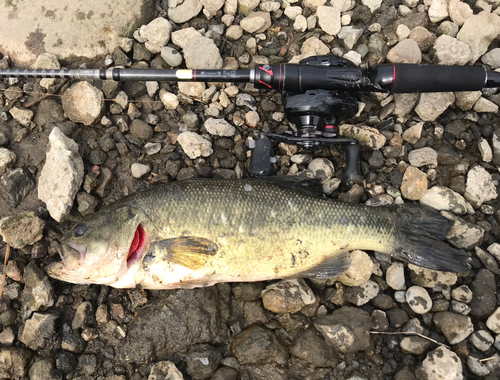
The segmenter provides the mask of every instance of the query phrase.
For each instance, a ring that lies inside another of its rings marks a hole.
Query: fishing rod
[[[339,137],[338,126],[341,122],[354,116],[358,111],[358,102],[353,93],[358,92],[380,92],[403,93],[476,91],[486,88],[500,87],[500,73],[488,71],[481,67],[405,64],[387,64],[371,66],[365,69],[356,67],[349,60],[332,55],[308,57],[295,64],[256,65],[254,69],[246,70],[131,69],[125,68],[57,70],[0,69],[0,77],[51,78],[59,78],[128,81],[215,82],[252,83],[256,89],[281,90],[286,118],[297,126],[297,132],[286,131],[285,134],[262,133],[256,141],[249,169],[250,173],[256,176],[271,175],[275,170],[273,145],[280,142],[299,145],[309,150],[320,145],[340,144],[345,146],[346,156],[346,168],[343,176],[350,181],[359,178],[358,169],[361,149],[356,139]]]

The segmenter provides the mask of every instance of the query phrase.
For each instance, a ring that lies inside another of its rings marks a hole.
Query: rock
[[[149,363],[156,358],[161,358],[187,351],[192,346],[200,343],[221,344],[228,339],[228,311],[227,299],[223,300],[219,292],[219,286],[190,290],[177,290],[170,292],[164,292],[150,301],[138,311],[127,326],[127,334],[122,344],[118,347],[117,358],[134,363]]]
[[[85,125],[91,125],[96,121],[100,119],[104,111],[105,105],[103,92],[86,81],[82,81],[76,83],[66,90],[62,99],[62,104],[65,116],[74,122],[82,123]]]
[[[367,253],[359,250],[355,250],[350,253],[351,259],[351,264],[348,270],[343,273],[335,278],[336,281],[339,281],[343,284],[347,286],[359,286],[363,284],[370,279],[373,269],[373,262]]]
[[[397,262],[393,262],[386,272],[386,282],[392,289],[397,290],[402,290],[406,289],[404,271],[404,267],[403,263]]]
[[[440,345],[436,350],[430,352],[416,372],[417,379],[438,380],[444,379],[451,380],[463,380],[462,371],[462,364],[460,358],[452,351]]]
[[[268,363],[285,364],[288,356],[287,350],[281,345],[272,331],[259,325],[254,325],[244,330],[244,331],[232,338],[230,345],[230,353],[236,358],[240,364],[264,364]]]
[[[459,0],[451,0],[448,5],[449,10],[449,14],[452,21],[459,27],[463,25],[466,19],[473,15],[473,12],[469,5]]]
[[[409,142],[410,144],[414,144],[420,139],[424,123],[420,122],[415,124],[411,127],[404,131],[402,135],[403,140]]]
[[[422,57],[420,49],[416,41],[410,39],[406,39],[401,41],[393,48],[388,52],[387,57],[388,60],[393,63],[407,63],[420,64]]]
[[[161,88],[159,95],[160,99],[164,105],[166,110],[172,110],[177,109],[178,105],[179,105],[179,101],[176,95],[167,91],[168,90],[162,89]]]
[[[148,380],[184,380],[182,373],[178,370],[174,363],[167,361],[160,361],[153,366],[149,375]]]
[[[467,285],[462,285],[452,290],[451,295],[451,296],[454,300],[468,304],[472,299],[473,294]]]
[[[489,317],[494,311],[496,307],[496,301],[495,292],[496,286],[495,277],[493,273],[486,269],[482,269],[478,271],[471,284],[471,289],[473,296],[469,304],[471,308],[471,312],[470,315],[476,318],[485,319]]]
[[[449,343],[453,345],[458,343],[462,341],[468,337],[474,330],[470,317],[465,316],[457,314],[450,312],[439,312],[434,314],[433,319],[435,325],[443,334],[446,338]]]
[[[478,376],[484,377],[490,374],[490,371],[486,365],[486,363],[481,362],[479,358],[473,355],[469,355],[467,358],[467,364],[471,372]]]
[[[329,160],[325,158],[316,158],[311,161],[308,165],[308,170],[312,172],[315,178],[320,179],[318,180],[324,181],[329,179],[333,177],[335,171],[333,163]]]
[[[332,36],[336,36],[340,32],[341,28],[340,10],[330,6],[318,6],[316,14],[318,18],[318,23],[322,30],[326,33]]]
[[[180,65],[181,65],[183,59],[181,54],[176,50],[175,49],[168,46],[164,46],[161,50],[161,56],[166,63],[172,67],[176,67]]]
[[[393,114],[401,118],[405,118],[412,110],[416,104],[419,99],[420,94],[401,94],[397,93],[399,94],[394,94],[395,106]]]
[[[321,6],[323,6],[326,2],[326,0],[305,0],[304,3],[304,7],[308,7],[309,8],[314,12],[316,12],[318,7]],[[333,4],[332,6],[334,6]],[[349,5],[350,7],[350,4]]]
[[[246,16],[252,11],[258,7],[259,5],[259,0],[238,0],[238,12]]]
[[[329,54],[330,50],[321,40],[316,37],[311,37],[306,40],[302,45],[301,50],[301,54],[293,57],[288,63],[297,63],[301,60],[305,58],[317,55],[322,55]]]
[[[29,318],[33,312],[37,311],[41,308],[48,308],[54,304],[54,295],[52,287],[49,280],[40,268],[36,267],[31,261],[24,269],[24,281],[25,285],[21,297],[22,304],[21,309],[22,316],[24,320]]]
[[[226,31],[226,38],[233,41],[239,40],[242,36],[243,34],[243,29],[238,25],[230,25]]]
[[[499,34],[500,28],[500,17],[497,15],[492,13],[482,12],[482,13],[468,17],[457,35],[457,39],[469,45],[471,52],[471,56],[468,64],[473,64],[487,51],[488,47],[493,40]]]
[[[135,163],[131,165],[131,173],[134,178],[140,178],[149,173],[151,170],[150,166],[147,164]]]
[[[55,323],[58,318],[57,315],[45,313],[33,313],[32,317],[26,321],[19,334],[19,340],[29,348],[35,351],[42,350],[52,345],[55,331]]]
[[[223,119],[218,119],[210,118],[205,121],[204,126],[205,128],[210,134],[218,136],[224,136],[229,137],[234,136],[235,132],[236,132],[236,128],[225,120]]]
[[[165,45],[169,42],[170,38],[170,34],[172,26],[168,20],[162,17],[158,17],[146,25],[142,25],[140,29],[140,36],[146,40],[145,46],[150,52],[155,54],[160,52]]]
[[[427,175],[418,169],[410,165],[405,171],[402,181],[401,188],[401,193],[404,198],[412,200],[420,200],[427,191],[428,184]]]
[[[456,99],[456,104],[461,110],[466,111],[471,110],[474,106],[474,105],[478,100],[481,96],[481,91],[470,91],[468,92],[457,92],[455,93]]]
[[[500,68],[500,48],[495,48],[486,53],[481,57],[481,61],[485,64],[491,67],[492,71],[493,70]]]
[[[179,90],[179,94],[182,94],[197,100],[200,100],[205,89],[206,88],[205,83],[201,82],[179,82],[178,84]]]
[[[423,147],[425,148],[416,149],[408,153],[408,157],[409,163],[413,166],[417,167],[426,166],[436,167],[438,164],[437,160],[438,156],[437,152],[433,149],[429,147]]]
[[[57,221],[61,221],[62,217],[66,215],[72,207],[74,198],[82,183],[84,175],[83,161],[78,152],[78,145],[71,139],[67,137],[55,126],[49,136],[49,146],[44,167],[42,169],[38,185],[38,198],[47,204],[47,209],[52,217]]]
[[[488,163],[492,161],[493,157],[493,152],[487,140],[481,137],[478,141],[478,148],[481,154],[481,155],[483,162],[487,162]]]
[[[420,314],[425,314],[431,310],[433,304],[431,299],[427,291],[423,287],[417,286],[412,286],[407,290],[406,295],[406,300],[410,307],[415,313]]]
[[[5,148],[0,148],[0,176],[4,174],[8,167],[12,167],[16,161],[16,156],[14,152],[12,152]]]
[[[462,215],[467,213],[468,209],[467,204],[465,200],[461,195],[446,187],[442,186],[435,186],[427,190],[419,200],[421,204],[428,206],[440,211],[449,211],[455,214]]]
[[[175,31],[171,33],[172,42],[181,48],[184,48],[185,44],[191,39],[196,37],[200,37],[202,36],[197,30],[192,27],[188,27],[190,28],[180,29]]]
[[[457,280],[457,276],[455,273],[438,271],[433,270],[417,266],[412,264],[408,264],[408,268],[410,272],[410,276],[413,283],[416,285],[429,288],[432,288],[438,285],[454,285]]]
[[[420,355],[424,354],[431,345],[430,341],[419,336],[409,336],[403,338],[400,343],[402,351],[408,354]]]
[[[494,338],[492,336],[488,331],[484,330],[478,330],[480,331],[475,331],[470,337],[471,342],[478,350],[482,351],[486,351],[492,346],[494,342]]]
[[[43,236],[44,222],[32,212],[24,211],[19,214],[7,217],[0,221],[0,234],[5,242],[9,244],[12,248],[19,249],[24,247],[27,245],[32,245],[39,241]]]
[[[287,17],[294,21],[297,17],[298,16],[302,14],[302,8],[299,6],[289,6],[285,8],[284,13]]]
[[[492,331],[496,334],[500,334],[500,307],[499,307],[489,316],[486,322],[486,326]]]
[[[305,306],[313,304],[316,302],[316,297],[312,291],[302,279],[291,279],[289,280],[285,280],[272,284],[262,291],[262,299],[264,308],[275,313],[295,313],[303,309]]]
[[[469,314],[471,309],[470,308],[467,304],[452,300],[451,303],[450,311],[454,312],[452,313],[460,314],[466,316]],[[438,310],[433,310],[436,311]],[[447,310],[442,310],[445,311]]]
[[[484,234],[484,230],[477,226],[473,224],[465,222],[464,220],[454,215],[444,211],[443,210],[442,215],[456,222],[446,236],[447,240],[453,245],[458,248],[467,249],[465,250],[472,249],[476,245],[480,244],[482,240]]]
[[[448,4],[446,0],[432,0],[428,11],[429,15],[429,19],[434,23],[437,23],[443,20],[449,16],[448,11]]]
[[[178,136],[178,141],[181,146],[186,154],[192,159],[202,156],[207,157],[213,153],[212,143],[196,133],[192,132],[183,132]]]
[[[451,92],[447,92],[443,93],[424,93],[420,95],[420,99],[415,108],[415,111],[423,121],[434,121],[454,102],[455,98],[454,94]]]
[[[221,69],[223,65],[223,61],[218,48],[213,41],[214,40],[204,37],[194,37],[187,41],[184,47],[184,58],[186,62],[186,66],[190,69]]]
[[[13,107],[9,112],[16,121],[23,126],[28,127],[30,126],[32,118],[33,118],[33,111],[27,109],[15,107]]]
[[[1,177],[0,182],[4,186],[5,191],[8,195],[9,204],[13,207],[18,207],[26,197],[35,187],[35,182],[33,179],[31,174],[26,169],[22,168],[18,168],[13,170],[9,170]]]
[[[174,22],[178,24],[182,24],[190,20],[195,17],[199,14],[203,7],[202,3],[198,0],[186,0],[181,3],[175,7],[168,8],[168,18]]]
[[[339,361],[338,356],[331,347],[327,345],[322,337],[318,336],[318,333],[313,329],[307,329],[293,342],[290,348],[290,352],[293,357],[307,363],[313,367],[326,367],[335,366]]]
[[[62,372],[58,370],[55,370],[51,362],[45,359],[42,359],[35,362],[31,367],[29,371],[29,380],[62,380],[63,376]]]
[[[133,120],[129,127],[130,129],[130,133],[135,136],[142,140],[146,141],[151,139],[154,135],[154,131],[152,127],[148,124],[142,120],[138,119],[134,119],[136,120]]]
[[[9,32],[3,33],[2,48],[2,53],[8,56],[19,65],[28,65],[34,62],[41,53],[44,58],[38,58],[35,68],[50,69],[59,69],[57,60],[44,52],[49,51],[62,60],[73,63],[93,60],[106,55],[117,47],[122,36],[130,34],[140,25],[152,19],[155,10],[153,2],[148,0],[138,1],[133,4],[129,4],[125,1],[114,1],[106,0],[92,4],[91,14],[81,9],[80,5],[72,2],[63,3],[55,0],[49,0],[42,5],[37,6],[25,4],[18,4],[14,7],[9,3],[2,2],[0,6],[0,24]],[[94,37],[101,33],[100,39]],[[55,63],[54,67],[46,67]],[[34,17],[39,19],[34,23]]]
[[[386,142],[385,136],[379,132],[376,128],[360,125],[358,126],[346,124],[341,124],[339,127],[339,134],[343,137],[348,137],[355,138],[363,146],[367,146],[374,150],[378,150],[383,147]]]
[[[62,335],[61,348],[72,353],[76,354],[80,354],[84,351],[85,347],[85,342],[82,337],[74,332],[68,324],[64,324],[62,328]]]
[[[361,36],[362,36],[364,29],[358,27],[350,26],[343,26],[338,34],[338,38],[341,39],[344,43],[345,47],[350,50],[353,49],[356,44]]]
[[[475,253],[476,255],[481,261],[486,268],[487,269],[495,274],[500,274],[500,270],[496,261],[492,255],[491,255],[487,252],[476,246],[475,249]]]
[[[500,244],[498,243],[492,243],[487,249],[487,250],[490,254],[494,256],[497,261],[500,262]]]
[[[366,304],[378,295],[380,288],[378,284],[373,281],[369,280],[359,286],[355,287],[348,287],[345,292],[346,298],[348,302],[357,306],[361,306]]]
[[[476,208],[480,207],[483,203],[497,198],[498,194],[495,186],[492,181],[492,177],[482,166],[476,165],[468,172],[465,192],[464,197]]]
[[[498,106],[494,103],[491,101],[481,97],[478,100],[473,107],[474,111],[479,112],[485,112],[492,113],[496,114],[498,111]]]
[[[187,371],[193,380],[202,380],[210,378],[212,376],[219,365],[222,355],[217,349],[207,344],[199,344],[201,345],[196,345],[190,348],[186,358],[187,366]]]
[[[343,354],[348,354],[367,349],[371,345],[370,336],[370,315],[361,309],[345,306],[344,307],[334,310],[332,314],[318,317],[314,323],[315,328],[322,334],[328,344],[332,346]]]
[[[225,2],[224,0],[201,0],[201,2],[204,7],[203,12],[207,18],[207,19],[211,19],[212,17],[216,15],[217,11],[223,7]]]
[[[0,378],[5,379],[25,379],[28,374],[28,368],[31,361],[33,355],[31,351],[27,349],[19,347],[0,347]]]
[[[366,6],[370,9],[371,13],[373,14],[380,9],[381,3],[382,5],[382,0],[362,0],[362,4]]]
[[[242,29],[251,34],[256,33],[262,33],[271,27],[271,18],[268,12],[257,11],[259,12],[251,12],[244,18],[240,21],[240,25]]]

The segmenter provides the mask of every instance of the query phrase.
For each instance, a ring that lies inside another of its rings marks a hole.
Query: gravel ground
[[[249,84],[131,82],[127,83],[3,79],[0,83],[0,216],[0,234],[13,246],[0,311],[0,378],[25,379],[134,379],[210,379],[214,380],[251,379],[384,379],[500,379],[500,199],[500,124],[497,116],[500,96],[497,88],[467,93],[409,94],[357,94],[360,106],[359,114],[340,128],[343,136],[356,136],[363,145],[361,169],[364,180],[349,187],[341,181],[344,156],[340,147],[320,147],[308,152],[282,143],[277,150],[277,173],[321,178],[326,195],[352,203],[383,204],[413,202],[430,205],[457,222],[448,239],[455,246],[468,250],[472,257],[471,273],[455,275],[390,261],[374,252],[353,251],[353,265],[345,274],[327,281],[309,280],[224,284],[196,290],[161,291],[121,290],[95,285],[73,285],[49,279],[42,268],[58,256],[52,242],[74,221],[130,193],[158,183],[200,177],[245,178],[251,149],[260,131],[281,133],[291,127],[284,117],[280,93],[258,90]],[[390,62],[482,65],[491,71],[500,68],[500,9],[496,1],[392,0],[310,0],[283,2],[251,0],[185,0],[181,2],[163,0],[157,3],[158,18],[136,31],[133,39],[123,39],[112,55],[87,67],[125,67],[252,68],[254,64],[294,62],[308,56],[334,53],[362,66]],[[43,54],[34,67],[57,68],[65,65],[52,55]],[[0,56],[0,67],[10,67],[9,58]],[[56,91],[64,96],[43,97],[43,93]],[[0,254],[5,257],[6,244],[1,241]]]

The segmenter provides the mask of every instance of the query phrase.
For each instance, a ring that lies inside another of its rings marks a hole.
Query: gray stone
[[[487,368],[486,363],[481,362],[480,359],[470,354],[467,358],[467,365],[472,373],[473,373],[478,376],[484,377],[490,374],[490,370]]]
[[[433,270],[417,266],[413,264],[408,264],[408,268],[409,270],[412,283],[424,287],[428,288],[432,288],[438,285],[454,285],[457,281],[457,276],[455,273],[438,271]]]
[[[370,315],[366,312],[357,308],[345,306],[341,308],[334,310],[332,314],[327,315],[317,318],[314,324],[315,328],[323,335],[327,343],[332,346],[343,354],[348,354],[367,349],[370,345]]]
[[[420,314],[424,314],[431,310],[433,304],[431,299],[427,291],[423,287],[417,286],[412,286],[407,290],[406,295],[406,300],[410,307],[415,313]]]
[[[471,342],[478,350],[482,351],[486,351],[492,346],[494,342],[494,338],[492,336],[488,331],[484,330],[478,330],[480,331],[475,331],[470,337]]]
[[[18,207],[26,197],[35,187],[35,182],[30,172],[24,168],[16,168],[18,169],[8,170],[0,179],[0,183],[4,186],[5,191],[8,195],[9,204],[13,207]]]
[[[285,280],[272,284],[262,291],[262,300],[264,308],[275,313],[295,313],[303,309],[305,306],[313,304],[316,302],[316,297],[312,291],[302,279],[292,279],[290,280]]]
[[[259,11],[257,12],[250,12],[245,18],[240,21],[240,26],[247,32],[252,34],[255,33],[262,33],[269,29],[271,25],[271,20],[270,13],[266,12]]]
[[[491,66],[489,67],[493,70],[500,68],[500,48],[496,48],[489,51],[481,57],[481,61],[485,64]]]
[[[421,26],[416,26],[418,27],[413,28],[410,33],[409,38],[416,41],[421,51],[426,51],[431,48],[434,43],[436,39],[436,36],[425,28]]]
[[[415,111],[423,121],[435,121],[455,100],[455,95],[451,92],[447,92],[443,93],[424,93],[420,95],[420,99],[418,103],[415,108]]]
[[[496,303],[495,290],[496,288],[495,275],[486,269],[479,270],[471,284],[471,290],[473,294],[473,297],[469,304],[471,308],[471,312],[470,315],[477,318],[484,319],[488,318],[494,311],[496,307]]]
[[[473,15],[473,11],[468,4],[459,0],[451,0],[448,5],[449,14],[452,21],[458,26],[462,26],[467,18]]]
[[[314,158],[308,165],[308,170],[312,172],[314,176],[322,181],[328,180],[334,176],[335,170],[333,163],[329,160],[325,158]]]
[[[169,19],[178,24],[182,24],[190,20],[195,17],[199,14],[203,7],[202,3],[198,0],[186,0],[173,8],[168,8],[168,15]]]
[[[42,359],[35,362],[31,367],[29,371],[29,380],[62,380],[63,376],[62,372],[54,369],[53,365],[50,361],[45,359]]]
[[[343,26],[338,34],[338,38],[342,40],[343,40],[345,47],[350,50],[353,49],[359,39],[362,35],[364,30],[362,28],[351,26]]]
[[[481,166],[476,165],[468,172],[465,192],[464,196],[474,207],[478,208],[484,203],[490,200],[496,199],[498,195],[495,185],[493,183],[491,175]]]
[[[474,106],[474,105],[478,100],[481,96],[481,91],[470,91],[468,92],[456,92],[455,94],[456,100],[456,104],[461,110],[466,111],[471,110]]]
[[[64,115],[62,107],[59,103],[52,99],[43,99],[39,104],[34,118],[34,122],[39,126],[44,126],[53,122],[61,122],[65,121]]]
[[[281,345],[272,331],[264,327],[257,325],[253,325],[231,339],[230,348],[230,352],[237,359],[240,364],[260,364],[273,363],[282,364],[286,363],[288,355],[286,348]]]
[[[348,302],[357,306],[361,306],[366,304],[377,296],[380,290],[379,286],[375,281],[368,280],[359,286],[355,287],[348,287],[345,292],[346,296],[346,299]]]
[[[471,54],[471,49],[467,44],[447,35],[442,35],[437,38],[432,48],[433,58],[433,62],[437,64],[448,65],[466,65],[470,59]]]
[[[497,262],[494,257],[487,252],[476,246],[475,248],[475,252],[476,256],[480,259],[484,266],[493,273],[498,274],[500,274],[500,270],[498,265]]]
[[[32,358],[33,354],[31,351],[25,348],[17,347],[0,347],[0,378],[5,379],[25,379],[28,374],[28,368]]]
[[[186,62],[186,66],[190,69],[221,69],[223,65],[223,61],[218,48],[211,39],[204,37],[195,37],[188,40],[184,46],[184,57]]]
[[[153,366],[149,375],[148,380],[184,380],[182,373],[178,370],[174,363],[167,361],[160,361]]]
[[[210,134],[218,136],[224,136],[229,137],[234,136],[236,131],[235,127],[223,119],[218,119],[210,118],[205,121],[204,126],[205,128]]]
[[[19,335],[19,340],[25,344],[26,346],[35,351],[41,350],[51,345],[54,337],[55,327],[55,323],[58,318],[57,315],[45,313],[33,313],[32,317],[26,321]]]
[[[408,156],[409,163],[413,166],[418,167],[429,165],[434,167],[438,164],[437,160],[438,156],[437,152],[433,149],[429,147],[425,147],[423,148],[417,149],[410,152]]]
[[[468,250],[481,243],[483,236],[485,231],[479,227],[474,224],[468,223],[462,219],[450,213],[443,211],[442,215],[456,222],[446,236],[449,242],[456,247]]]
[[[462,364],[460,358],[452,351],[445,347],[441,346],[433,351],[431,351],[416,372],[417,379],[437,380],[441,379],[454,380],[463,380],[462,369]]]
[[[409,354],[420,355],[424,354],[431,345],[430,341],[419,336],[409,336],[403,338],[400,343],[402,351]]]
[[[462,285],[452,290],[451,295],[451,296],[454,300],[468,304],[472,299],[473,294],[469,287],[466,285]]]
[[[53,289],[49,280],[42,270],[31,262],[25,267],[23,276],[25,285],[21,297],[22,304],[21,309],[22,316],[24,320],[28,319],[33,312],[37,311],[41,308],[48,308],[54,304],[54,296]]]
[[[145,47],[152,53],[160,53],[161,49],[167,44],[170,39],[170,34],[172,27],[169,21],[162,17],[158,17],[146,25],[142,25],[140,29],[140,36],[146,40]]]
[[[25,127],[29,127],[31,123],[31,121],[34,115],[32,111],[28,109],[22,108],[14,107],[9,111],[13,118],[15,120],[21,125]]]
[[[172,67],[176,67],[180,65],[181,64],[183,59],[181,54],[176,50],[175,49],[168,46],[164,46],[161,50],[161,56],[165,61],[166,63]]]
[[[82,183],[84,175],[83,161],[78,152],[78,145],[71,139],[67,137],[56,127],[52,129],[49,138],[49,146],[44,166],[42,169],[38,184],[38,198],[47,204],[47,209],[52,217],[57,221],[61,221],[62,217],[66,215],[72,207],[74,199]]]
[[[474,330],[470,317],[465,316],[450,312],[439,312],[433,315],[433,319],[434,323],[439,330],[443,333],[447,340],[451,344],[456,344],[462,341],[468,337]]]
[[[91,125],[95,122],[100,119],[104,111],[104,96],[102,91],[85,81],[81,81],[73,85],[67,90],[66,90],[62,99],[62,104],[65,116],[74,122],[82,123],[86,125]]]
[[[334,352],[332,348],[326,344],[323,338],[319,336],[314,329],[307,329],[304,333],[299,336],[292,344],[290,348],[290,352],[293,357],[302,361],[314,367],[328,367],[336,365],[339,361],[338,355]]]
[[[96,208],[98,204],[98,200],[87,192],[81,192],[77,194],[77,196],[78,212],[83,216],[88,216],[93,214],[95,209]]]
[[[467,213],[468,209],[467,204],[464,198],[458,193],[446,187],[442,186],[434,186],[427,190],[420,199],[420,203],[434,208],[435,209],[441,211],[450,211],[455,214],[462,215]]]
[[[469,45],[471,52],[471,56],[469,60],[469,64],[473,64],[487,51],[488,47],[493,40],[499,34],[500,28],[500,17],[493,13],[483,12],[479,14],[471,16],[465,20],[464,24],[457,35],[457,39]]]
[[[43,237],[44,222],[32,212],[26,211],[5,218],[0,221],[0,234],[5,242],[9,244],[13,248],[17,249],[22,248],[27,245],[33,245]]]
[[[420,64],[422,57],[420,49],[416,41],[409,39],[405,39],[397,44],[397,45],[388,52],[387,57],[388,60],[393,63],[407,63]]]
[[[219,365],[222,355],[215,347],[207,344],[202,344],[191,347],[186,357],[187,367],[187,371],[193,380],[202,380],[210,378],[212,376]]]
[[[5,148],[0,148],[0,176],[4,174],[7,169],[8,168],[13,166],[16,161],[17,158],[15,153]]]
[[[459,314],[466,316],[470,313],[471,309],[467,304],[453,300],[451,302],[450,311],[454,313]],[[438,310],[434,310],[432,311],[436,311]],[[445,310],[444,310],[442,311],[447,311]]]
[[[71,62],[79,62],[83,59],[90,60],[109,54],[118,46],[121,37],[129,35],[142,24],[152,19],[155,10],[153,1],[143,0],[130,4],[126,1],[106,0],[92,3],[87,10],[81,8],[81,4],[70,1],[46,0],[43,4],[15,3],[4,1],[0,3],[0,23],[3,27],[2,40],[2,53],[9,56],[19,64],[27,65],[33,63],[40,54],[49,51],[59,58]]]

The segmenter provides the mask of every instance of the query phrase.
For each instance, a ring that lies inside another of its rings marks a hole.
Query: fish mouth
[[[148,238],[147,234],[142,224],[139,224],[135,232],[134,237],[131,243],[127,257],[127,269],[131,267],[137,263],[141,261],[144,256]]]
[[[86,250],[85,245],[76,243],[67,243],[61,242],[56,248],[59,255],[62,261],[62,265],[69,270],[76,269],[82,265],[85,258]]]

